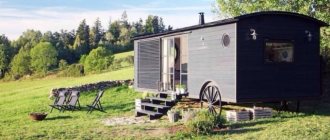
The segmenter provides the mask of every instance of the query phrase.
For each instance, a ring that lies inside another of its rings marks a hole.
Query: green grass
[[[131,55],[132,56],[134,56],[134,51],[131,51],[127,52],[119,53],[115,54],[115,59],[121,59]],[[119,67],[123,68],[127,67],[131,67],[132,65],[125,61],[123,63],[122,61],[120,65],[122,65]]]
[[[131,51],[127,52],[119,53],[115,54],[115,59],[123,58],[129,56],[129,55],[134,56],[134,51]]]
[[[324,113],[311,114],[307,113],[294,113],[288,112],[276,113],[273,118],[256,120],[249,121],[237,123],[228,123],[229,129],[207,135],[196,135],[189,132],[180,132],[171,138],[178,139],[185,139],[189,138],[196,139],[225,139],[246,140],[244,139],[253,140],[257,139],[260,140],[325,140],[330,138],[330,116],[329,110],[330,104],[326,105],[322,105],[318,110]],[[320,109],[322,108],[328,108],[326,109]],[[323,114],[327,111],[328,113]]]
[[[47,120],[40,122],[31,121],[28,117],[29,112],[50,112],[49,104],[52,104],[52,100],[48,99],[49,92],[52,88],[61,87],[68,87],[81,84],[107,80],[126,79],[131,79],[133,76],[133,68],[127,68],[119,71],[116,71],[76,78],[56,78],[50,77],[37,80],[11,81],[12,82],[0,82],[0,139],[34,139],[39,138],[62,139],[76,138],[79,139],[100,138],[106,138],[110,135],[111,129],[101,124],[102,119],[114,116],[118,116],[133,115],[134,99],[141,95],[126,87],[121,87],[107,90],[102,98],[102,103],[108,113],[97,112],[97,111],[90,114],[86,114],[86,110],[80,111],[59,113],[58,111],[54,111],[47,116]],[[95,93],[91,93],[89,94],[83,93],[80,99],[82,107],[91,103],[95,97]]]
[[[330,139],[330,100],[325,100],[325,102],[302,102],[302,113],[296,113],[284,112],[277,114],[272,118],[231,124],[231,123],[226,124],[230,129],[206,135],[195,135],[190,132],[180,131],[173,133],[168,132],[172,127],[179,126],[183,126],[181,122],[172,124],[168,122],[166,116],[155,123],[139,125],[119,126],[113,127],[105,126],[101,123],[105,118],[128,116],[134,115],[134,99],[141,96],[140,94],[125,86],[108,89],[105,93],[101,100],[106,110],[106,113],[96,111],[91,114],[86,114],[86,110],[85,106],[91,103],[95,96],[96,92],[82,93],[80,100],[83,110],[79,111],[60,113],[56,110],[49,114],[46,120],[39,122],[32,121],[28,117],[29,112],[50,112],[49,104],[52,104],[52,100],[48,99],[49,93],[52,88],[65,87],[69,87],[82,84],[108,80],[133,79],[133,67],[128,67],[120,70],[98,74],[89,75],[82,77],[74,78],[50,76],[42,79],[30,79],[19,81],[0,82],[0,139],[151,139],[155,138],[170,139],[252,139],[263,139],[267,140],[272,139],[279,139],[283,140],[292,139],[303,140],[326,139]]]

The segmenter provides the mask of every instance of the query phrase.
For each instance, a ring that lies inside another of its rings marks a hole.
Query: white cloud
[[[209,7],[183,7],[161,8],[153,8],[153,6],[149,6],[144,8],[139,6],[141,8],[126,6],[126,9],[121,10],[90,10],[74,8],[74,9],[67,7],[48,7],[39,9],[29,10],[23,10],[12,8],[0,8],[0,34],[5,34],[11,39],[17,39],[22,32],[28,29],[34,29],[39,30],[43,32],[48,31],[58,31],[62,29],[69,30],[76,29],[79,23],[82,19],[86,19],[87,23],[91,26],[97,17],[99,17],[101,21],[104,28],[107,28],[110,17],[112,20],[120,19],[122,12],[126,10],[130,21],[136,21],[140,18],[144,19],[150,14],[159,16],[163,17],[165,24],[174,26],[176,28],[194,25],[198,23],[198,18],[197,11],[200,9],[209,9]],[[211,15],[206,15],[206,21],[212,21]],[[1,0],[0,3],[1,6]]]

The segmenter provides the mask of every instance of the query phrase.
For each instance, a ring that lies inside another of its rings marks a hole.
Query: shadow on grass
[[[281,120],[277,119],[276,120],[272,119],[267,119],[265,120],[261,120],[253,121],[243,122],[230,124],[231,129],[232,128],[236,128],[249,127],[259,125],[271,123],[274,123],[281,122]]]
[[[61,119],[70,119],[73,117],[69,116],[55,116],[57,117],[45,118],[46,121],[56,120]]]
[[[238,128],[234,129],[225,130],[218,132],[213,133],[215,134],[241,134],[245,133],[254,132],[260,131],[263,129],[261,128]]]
[[[261,103],[256,104],[256,106],[261,107],[269,107],[273,109],[275,111],[274,114],[275,117],[286,118],[291,118],[307,116],[314,115],[326,116],[330,116],[330,111],[327,109],[330,108],[330,100],[329,102],[322,100],[301,100],[300,103],[299,112],[296,112],[297,106],[297,102],[295,101],[288,101],[288,110],[282,110],[280,109],[281,107],[279,102],[275,102]],[[252,108],[253,106],[253,104],[236,104],[233,106],[238,106],[241,108]],[[231,110],[232,108],[231,106],[227,107],[228,106],[224,106],[223,109],[227,110]]]
[[[131,111],[133,108],[133,103],[126,103],[124,104],[120,104],[110,105],[103,107],[105,111],[110,110],[118,110],[124,112]]]
[[[102,105],[103,108],[103,112],[102,110],[95,109],[91,112],[97,111],[95,112],[101,112],[106,113],[110,111],[111,112],[113,110],[125,112],[130,111],[134,108],[133,107],[132,104],[134,103],[126,103],[124,104],[107,105]],[[86,106],[81,106],[79,110],[72,110],[74,111],[68,110],[68,112],[73,112],[77,111],[81,112],[85,112],[87,113],[90,108]],[[65,112],[67,112],[66,110]]]

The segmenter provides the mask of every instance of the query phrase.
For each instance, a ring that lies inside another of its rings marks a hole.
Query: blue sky
[[[79,23],[82,19],[86,19],[88,24],[92,24],[98,16],[102,22],[103,27],[107,27],[109,21],[112,20],[119,19],[123,11],[126,10],[130,21],[136,21],[140,18],[144,19],[149,15],[157,15],[163,17],[166,25],[171,25],[177,28],[198,24],[198,12],[205,12],[206,20],[208,22],[215,20],[217,16],[211,12],[212,6],[215,0],[136,0],[60,0],[0,0],[0,34],[5,34],[11,39],[17,39],[22,32],[28,29],[36,29],[44,32],[49,30],[52,31],[58,31],[61,29],[71,30],[76,29]]]

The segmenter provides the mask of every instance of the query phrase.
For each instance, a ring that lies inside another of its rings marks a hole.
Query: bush
[[[124,58],[125,63],[126,61],[129,65],[133,65],[134,63],[134,56],[130,55]]]
[[[30,66],[31,62],[31,58],[29,53],[27,49],[22,48],[18,51],[20,52],[16,55],[14,57],[11,63],[11,71],[10,71],[12,79],[18,79],[23,76],[29,74],[31,74]]]
[[[56,66],[57,62],[57,56],[58,54],[55,48],[56,47],[53,47],[51,43],[47,42],[40,42],[40,43],[33,48],[32,48],[30,53],[31,57],[31,65],[34,71],[38,72],[39,73],[46,74],[52,67]]]
[[[89,54],[85,59],[84,62],[85,70],[89,72],[94,71],[100,71],[108,69],[111,64],[113,63],[114,57],[111,51],[110,51],[103,47],[99,47],[97,48],[92,50]]]
[[[68,64],[66,60],[61,59],[59,62],[59,69],[61,70],[65,70],[68,66]]]
[[[122,66],[121,62],[122,64],[122,59],[115,59],[113,62],[113,63],[110,68],[112,70],[116,70],[121,68]]]
[[[225,119],[222,116],[218,115],[213,115],[207,111],[205,110],[204,110],[197,113],[195,118],[194,118],[187,123],[187,128],[192,132],[198,134],[208,134],[212,133],[213,129],[213,128],[218,127],[224,124],[225,123]]]
[[[70,77],[76,77],[83,76],[84,74],[84,66],[80,64],[73,64],[71,65],[66,69],[62,71],[59,75],[59,76]]]

